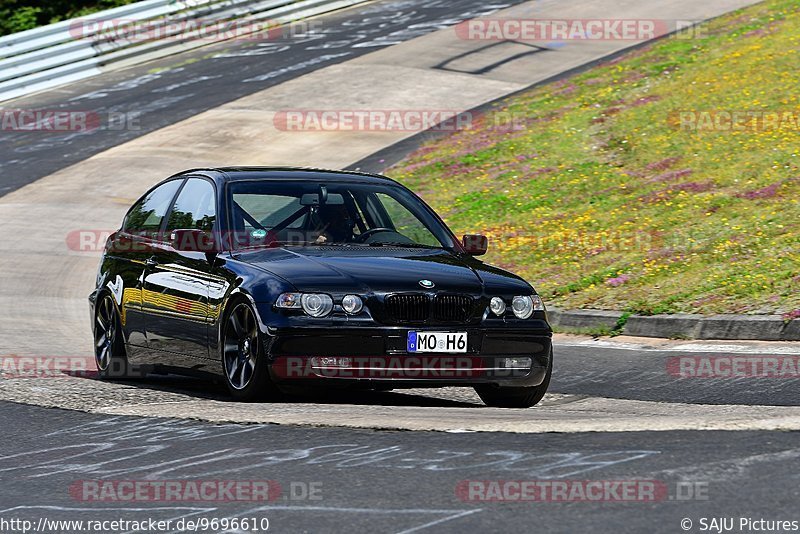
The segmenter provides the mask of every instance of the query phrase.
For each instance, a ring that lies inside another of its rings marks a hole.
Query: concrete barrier
[[[671,314],[653,316],[629,315],[621,332],[626,335],[643,337],[718,340],[800,341],[800,320],[787,321],[780,315],[755,315],[725,314],[708,316],[696,314]],[[547,312],[552,325],[556,328],[568,330],[573,329],[612,329],[622,316],[623,312],[595,310],[571,310],[567,311],[555,309]]]

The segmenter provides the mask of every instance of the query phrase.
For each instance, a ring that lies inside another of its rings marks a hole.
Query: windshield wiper
[[[352,246],[352,243],[338,242],[323,242],[297,241],[273,241],[267,244],[268,247],[296,246]]]
[[[413,243],[387,242],[373,242],[368,244],[368,246],[385,246],[389,247],[412,248],[428,249],[437,250],[447,250],[443,248],[445,247],[428,245]]]
[[[298,241],[282,241],[275,240],[264,243],[258,247],[271,248],[275,248],[287,246],[306,246],[311,244],[310,242]]]

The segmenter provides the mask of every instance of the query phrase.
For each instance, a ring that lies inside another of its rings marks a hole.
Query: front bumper
[[[545,379],[552,355],[550,328],[544,320],[529,328],[437,327],[302,328],[298,327],[270,328],[264,340],[272,380],[278,383],[315,383],[390,387],[395,388],[416,387],[467,386],[482,384],[519,387],[540,385]],[[434,353],[409,353],[406,349],[408,331],[423,332],[468,332],[467,352],[458,354]],[[509,368],[502,365],[504,358],[531,358],[532,366],[524,368]],[[329,363],[321,358],[336,358],[335,363]]]

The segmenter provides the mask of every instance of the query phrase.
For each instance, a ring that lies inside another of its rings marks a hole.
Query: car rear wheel
[[[116,304],[111,295],[105,294],[99,300],[96,308],[94,336],[95,346],[94,350],[96,363],[100,377],[105,379],[129,377],[130,371],[122,335],[121,323]]]
[[[277,391],[270,379],[261,341],[255,313],[247,302],[240,300],[231,306],[223,324],[222,364],[227,386],[232,396],[239,400],[246,401],[251,401],[271,398],[276,396]]]
[[[510,408],[529,408],[539,403],[542,399],[547,391],[551,379],[552,369],[552,349],[546,375],[544,380],[539,386],[523,387],[500,387],[492,385],[483,385],[475,386],[475,391],[486,405],[491,407]]]

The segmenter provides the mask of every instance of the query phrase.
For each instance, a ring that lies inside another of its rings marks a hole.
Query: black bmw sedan
[[[351,172],[285,168],[220,168],[189,170],[167,178],[143,195],[126,214],[121,228],[108,238],[90,299],[96,361],[102,378],[127,377],[136,371],[219,374],[234,397],[243,400],[277,398],[288,385],[315,387],[341,385],[380,389],[455,386],[472,386],[488,406],[529,407],[539,402],[547,390],[552,370],[551,331],[542,301],[531,286],[519,277],[475,259],[487,251],[487,238],[469,234],[458,240],[435,212],[411,191],[387,177]]]

